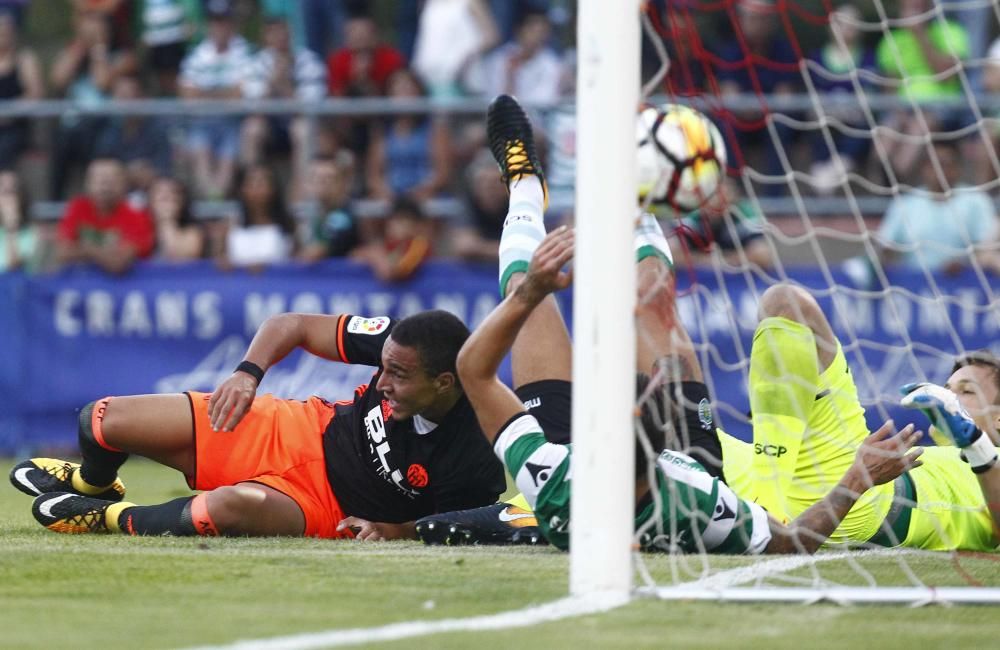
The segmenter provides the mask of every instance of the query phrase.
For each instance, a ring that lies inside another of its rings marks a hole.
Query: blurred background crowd
[[[435,255],[492,263],[506,209],[506,193],[486,145],[481,112],[491,96],[513,93],[533,110],[544,152],[556,219],[571,219],[574,170],[575,0],[0,0],[0,109],[30,100],[61,99],[76,108],[44,119],[0,113],[0,269],[47,270],[71,263],[92,263],[112,273],[125,272],[136,259],[215,259],[224,269],[348,256],[366,262],[383,281],[404,280]],[[987,97],[1000,92],[1000,40],[991,44],[999,15],[991,3],[957,2],[953,12],[930,0],[795,4],[755,0],[651,0],[642,56],[644,77],[665,97],[698,99],[724,130],[732,178],[700,212],[680,218],[675,242],[697,257],[709,249],[729,262],[773,266],[777,251],[768,237],[759,197],[841,197],[864,195],[892,198],[859,227],[878,229],[882,260],[947,269],[969,263],[971,247],[983,268],[1000,272],[1000,253],[990,246],[1000,235],[993,197],[1000,169],[994,144],[1000,138]],[[308,111],[337,97],[355,100],[341,111]],[[946,243],[965,256],[923,248],[923,241]],[[666,78],[658,81],[663,46],[673,63]],[[894,100],[875,109],[865,103],[868,94]],[[157,110],[114,111],[114,106],[160,106]],[[186,110],[203,102],[226,110]],[[253,110],[284,101],[288,109]]]

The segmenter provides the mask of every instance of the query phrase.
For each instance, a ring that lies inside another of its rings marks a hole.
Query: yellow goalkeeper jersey
[[[818,370],[813,335],[808,326],[783,318],[768,318],[761,322],[755,337],[749,382],[750,400],[753,410],[754,437],[752,445],[745,445],[722,433],[725,475],[738,494],[756,501],[780,520],[788,522],[826,495],[840,480],[853,462],[857,448],[869,433],[854,381],[839,342],[834,359],[826,370]],[[829,544],[868,540],[877,532],[892,503],[893,487],[889,484],[871,489],[863,495],[831,537]],[[735,457],[743,457],[735,463],[730,460]]]

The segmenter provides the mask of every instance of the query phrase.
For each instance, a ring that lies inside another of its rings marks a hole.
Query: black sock
[[[191,509],[191,503],[195,497],[182,497],[162,504],[147,506],[133,506],[126,508],[119,514],[117,525],[123,533],[131,535],[155,535],[192,536],[199,535],[192,520]]]
[[[128,453],[108,450],[101,446],[96,440],[92,426],[92,415],[96,403],[91,402],[80,411],[78,431],[79,444],[83,460],[79,473],[81,478],[88,484],[95,487],[102,487],[110,485],[117,479],[118,470],[128,458]]]

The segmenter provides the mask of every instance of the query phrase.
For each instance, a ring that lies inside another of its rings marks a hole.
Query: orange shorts
[[[333,405],[313,396],[305,401],[279,399],[270,394],[257,396],[248,412],[232,432],[217,432],[212,429],[208,413],[209,393],[188,392],[194,420],[196,454],[195,477],[188,477],[188,483],[193,489],[204,490],[246,482],[256,482],[270,487],[288,496],[298,504],[305,516],[305,536],[329,538],[354,536],[350,531],[337,531],[336,527],[344,515],[327,479],[322,436],[334,412]]]

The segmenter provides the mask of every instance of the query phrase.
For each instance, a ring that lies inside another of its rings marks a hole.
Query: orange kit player
[[[444,311],[428,311],[398,321],[385,317],[285,314],[270,318],[260,327],[236,372],[211,394],[197,393],[110,397],[85,405],[79,416],[79,440],[82,464],[47,458],[26,459],[10,472],[12,485],[35,498],[32,510],[37,521],[53,531],[66,533],[119,532],[134,535],[220,535],[346,537],[373,539],[415,538],[414,520],[432,513],[492,504],[505,488],[504,470],[487,443],[456,377],[456,356],[470,332],[458,318]],[[255,394],[265,371],[298,347],[325,359],[378,367],[369,384],[357,388],[352,399],[332,404],[314,396],[302,402]],[[190,487],[203,493],[143,507],[123,500],[126,491],[116,472],[131,454],[138,454],[183,472]]]

